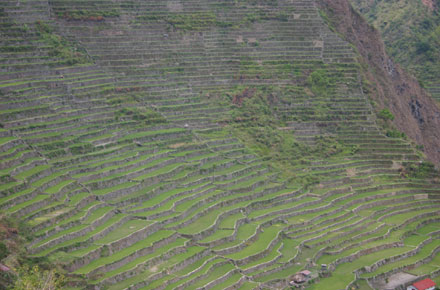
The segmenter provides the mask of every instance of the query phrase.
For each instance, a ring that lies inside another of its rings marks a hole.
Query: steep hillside
[[[349,41],[356,46],[357,50],[362,58],[360,60],[363,64],[364,81],[363,90],[371,96],[377,104],[377,111],[384,108],[389,108],[395,117],[393,124],[400,130],[405,133],[420,146],[431,160],[437,163],[440,161],[440,150],[438,145],[440,141],[440,110],[438,104],[428,96],[415,79],[407,73],[386,54],[384,45],[377,31],[368,26],[362,18],[352,9],[347,1],[321,1],[337,30]]]
[[[430,92],[435,99],[440,100],[440,84],[438,80],[440,75],[440,2],[435,0],[406,1],[402,0],[396,1],[366,1],[352,0],[353,5],[380,31],[384,39],[388,52],[391,57],[416,76],[419,80]]]
[[[46,259],[63,269],[69,289],[286,289],[296,272],[309,268],[312,273],[306,285],[311,289],[344,289],[357,285],[364,288],[395,281],[394,274],[404,271],[414,280],[423,275],[438,277],[440,194],[438,173],[419,151],[391,125],[392,114],[386,111],[377,118],[371,101],[364,91],[367,76],[354,47],[330,28],[328,15],[312,0],[193,0],[189,1],[31,0],[25,2],[1,1],[0,125],[0,210],[13,218],[30,224],[32,238],[26,247],[30,258]]]

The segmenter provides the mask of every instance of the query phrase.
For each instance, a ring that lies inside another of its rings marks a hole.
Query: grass
[[[241,219],[245,216],[241,212],[236,214],[230,215],[222,220],[219,224],[219,228],[228,229],[234,229],[237,221],[240,219]]]
[[[46,189],[45,192],[49,194],[54,194],[58,192],[63,188],[74,182],[74,180],[65,180],[51,187]]]
[[[244,265],[239,268],[244,269],[248,269],[254,266],[262,264],[273,260],[280,255],[279,251],[283,243],[279,242],[273,248],[266,256],[260,259]]]
[[[427,244],[416,254],[408,258],[384,265],[373,272],[364,274],[360,277],[362,277],[366,278],[375,276],[382,273],[385,273],[403,265],[409,265],[414,263],[422,259],[427,257],[431,254],[433,250],[440,246],[440,242],[439,240],[435,240]]]
[[[110,206],[103,206],[105,207],[101,207],[95,210],[84,220],[83,221],[84,224],[90,224],[94,222],[99,218],[104,216],[106,214],[114,210],[114,207]]]
[[[149,210],[146,214],[150,215],[156,212],[160,212],[168,209],[172,207],[172,206],[176,201],[180,200],[186,196],[194,194],[190,193],[182,195],[180,194],[186,191],[192,191],[204,186],[209,183],[204,183],[196,185],[189,187],[181,187],[170,190],[152,197],[146,201],[145,201],[139,206],[132,208],[133,211],[141,209],[147,209],[156,206],[161,203],[168,199],[171,199],[156,210]],[[198,192],[196,190],[195,194]]]
[[[234,232],[234,230],[216,230],[214,233],[200,241],[202,243],[207,243],[218,240],[222,238],[228,237],[232,235]]]
[[[256,282],[266,282],[272,280],[278,279],[282,279],[286,277],[288,277],[292,275],[292,273],[295,273],[301,270],[302,266],[297,265],[293,265],[281,270],[274,273],[269,274],[271,275],[266,275],[255,279]],[[280,265],[275,265],[278,266]]]
[[[248,223],[242,225],[238,228],[236,240],[232,242],[226,243],[225,243],[214,248],[215,250],[223,249],[234,246],[245,240],[249,239],[254,233],[255,235],[258,225],[259,224],[252,223]]]
[[[413,269],[409,269],[408,272],[415,275],[422,275],[431,273],[435,271],[436,270],[440,269],[440,255],[438,252],[433,258],[432,260],[425,264],[420,265],[420,266]]]
[[[179,277],[180,276],[184,276],[194,271],[199,268],[208,261],[208,260],[213,258],[213,256],[209,255],[200,259],[181,270],[173,274]]]
[[[438,231],[440,227],[440,223],[433,223],[429,224],[420,228],[417,232],[418,233],[422,235],[426,235],[432,232],[437,231]]]
[[[42,251],[35,255],[35,256],[39,257],[44,256],[62,249],[62,248],[67,247],[73,246],[79,243],[84,243],[90,238],[123,219],[127,215],[121,214],[114,216],[110,218],[104,223],[97,227],[93,230],[84,235],[58,244],[54,246]],[[100,246],[93,244],[75,251],[75,255],[72,254],[71,256],[82,256],[95,249]],[[51,256],[56,255],[55,253]]]
[[[257,284],[252,282],[246,282],[239,288],[237,289],[240,290],[251,290],[256,288],[257,286]]]
[[[350,263],[344,263],[337,266],[336,271],[332,272],[332,276],[328,278],[322,278],[321,281],[326,284],[329,290],[333,289],[337,290],[346,288],[348,284],[354,280],[354,276],[353,271],[360,268],[365,265],[370,265],[384,257],[392,256],[397,255],[403,253],[410,249],[407,247],[401,247],[399,248],[393,248],[375,252],[371,254],[363,256],[355,260]],[[320,289],[319,283],[311,286],[311,289]]]
[[[258,240],[252,243],[239,252],[227,255],[225,256],[236,260],[243,259],[256,254],[266,249],[269,245],[277,236],[282,229],[281,225],[274,225],[263,230],[259,235]]]
[[[402,220],[406,220],[413,217],[417,216],[424,213],[428,213],[432,212],[434,215],[436,212],[436,211],[432,209],[427,209],[423,210],[411,212],[399,214],[388,217],[382,221],[384,221],[384,222],[397,225],[398,224],[400,224]]]
[[[238,282],[243,276],[239,273],[234,273],[236,274],[231,275],[228,279],[221,283],[211,288],[211,289],[216,290],[220,290],[225,289]]]
[[[164,289],[169,290],[171,290],[180,285],[204,274],[205,274],[217,264],[220,262],[224,261],[223,259],[219,258],[213,259],[204,264],[204,260],[203,258],[197,262],[191,265],[199,266],[197,267],[192,266],[191,269],[196,270],[198,267],[202,267],[197,271],[193,273],[188,277],[183,279],[182,279],[175,283],[173,283],[169,285]],[[180,271],[176,273],[174,274],[178,276],[182,272]],[[183,272],[187,274],[188,271]]]
[[[84,277],[85,288],[98,287],[112,289],[174,289],[188,282],[187,289],[202,287],[231,271],[245,270],[278,259],[274,263],[253,271],[239,289],[265,288],[273,279],[286,279],[310,263],[330,263],[361,250],[399,241],[412,229],[417,233],[404,239],[405,246],[371,253],[354,261],[338,265],[332,276],[311,288],[340,289],[353,280],[352,271],[381,259],[411,250],[439,227],[433,222],[418,229],[419,224],[436,216],[435,209],[425,210],[417,209],[417,201],[403,200],[414,195],[402,192],[414,188],[396,172],[384,171],[405,157],[402,152],[411,157],[413,149],[404,139],[382,137],[368,111],[372,108],[357,86],[359,64],[344,61],[343,53],[352,55],[350,45],[330,36],[323,47],[332,49],[330,62],[320,58],[320,47],[313,47],[321,21],[315,7],[294,3],[288,7],[278,7],[276,1],[231,1],[227,4],[210,2],[204,7],[215,10],[207,22],[187,12],[153,13],[162,9],[180,10],[179,3],[154,4],[145,1],[139,4],[126,3],[128,29],[119,43],[111,42],[121,38],[104,36],[110,28],[106,22],[71,21],[66,28],[74,40],[77,32],[88,31],[81,44],[101,65],[112,69],[101,71],[94,66],[73,68],[63,61],[37,54],[3,64],[2,87],[32,84],[11,92],[2,90],[4,129],[0,129],[3,162],[21,163],[1,170],[0,203],[10,214],[34,205],[31,212],[20,213],[34,225],[36,236],[43,238],[33,248],[61,239],[33,256],[67,264],[77,262],[96,251],[101,255],[70,271]],[[316,129],[323,135],[312,146],[302,142],[296,126]],[[71,11],[88,10],[88,4],[71,1],[53,2],[55,14],[61,8]],[[170,29],[152,40],[128,39],[162,24]],[[235,29],[234,35],[248,35],[254,25],[274,30],[252,39],[236,39],[226,32]],[[243,277],[239,271],[210,289],[226,289]],[[199,241],[177,236],[197,234],[210,228],[217,220],[219,228]],[[426,274],[438,269],[438,254],[433,261],[415,269],[417,273]],[[150,19],[141,24],[130,20],[131,10],[143,10]],[[399,262],[406,263],[425,257],[436,244],[437,240],[425,246],[419,254]],[[433,216],[420,219],[386,235],[389,230],[420,214],[431,212]],[[229,259],[238,261],[262,253],[261,257],[236,267]],[[235,239],[210,248],[203,245],[235,235]],[[199,39],[181,43],[190,31],[200,31]],[[421,193],[434,183],[426,179],[417,179]],[[115,251],[111,245],[127,236],[133,238]],[[411,211],[380,220],[384,215],[399,210],[397,206]],[[336,255],[326,254],[316,260],[315,255],[325,247],[328,252],[343,251]],[[397,262],[381,266],[375,273],[392,269]],[[168,123],[149,123],[148,116],[154,116]],[[150,226],[159,231],[148,235],[144,229]],[[54,91],[50,86],[55,81],[63,85]],[[215,252],[238,246],[232,253]],[[177,235],[167,243],[158,243],[172,235]],[[17,147],[5,150],[17,139]],[[140,231],[146,235],[144,239],[134,235]],[[6,56],[19,58],[21,51]],[[358,212],[356,208],[362,205],[370,207]],[[49,67],[51,61],[64,67]],[[32,162],[45,163],[31,168]],[[44,76],[39,74],[40,67],[44,67]],[[109,84],[106,80],[115,80],[118,84]],[[35,102],[39,111],[31,111]],[[19,47],[20,39],[11,40]],[[313,24],[305,30],[300,25]],[[369,233],[382,224],[381,230]],[[244,223],[235,229],[238,220]],[[204,108],[212,111],[202,115]],[[302,189],[296,196],[289,194]],[[297,4],[301,12],[293,11]],[[337,192],[342,188],[350,192]]]
[[[272,214],[277,211],[279,210],[283,210],[295,207],[308,202],[315,201],[318,199],[316,198],[311,197],[307,197],[297,201],[288,203],[285,203],[281,205],[263,209],[254,211],[249,214],[248,217],[251,218],[256,218],[263,215],[268,214]]]
[[[224,275],[233,269],[235,269],[233,265],[229,263],[226,264],[218,267],[216,267],[211,271],[207,277],[203,279],[198,281],[192,285],[191,285],[190,289],[196,289],[203,286],[209,282],[214,280]]]
[[[179,238],[174,241],[162,247],[161,248],[160,252],[158,251],[154,251],[151,253],[144,256],[142,256],[128,263],[127,263],[120,267],[115,270],[111,271],[105,272],[103,276],[101,276],[99,280],[95,281],[97,282],[109,277],[111,277],[117,274],[122,273],[125,271],[128,271],[152,259],[161,255],[161,253],[165,253],[175,248],[183,246],[187,240],[182,238]]]
[[[205,215],[201,218],[187,226],[178,230],[179,233],[186,234],[197,233],[202,231],[208,228],[215,223],[215,222],[219,215],[223,213],[225,209],[224,208],[220,208],[220,209],[210,211],[209,213]]]
[[[11,200],[21,196],[25,196],[29,194],[35,190],[33,188],[29,188],[27,189],[26,189],[17,193],[13,194],[0,198],[0,204],[3,204]],[[11,186],[11,184],[5,184],[2,190],[4,190]],[[18,185],[20,183],[13,183],[12,186]]]
[[[40,194],[42,195],[37,195],[36,197],[32,199],[18,204],[6,209],[6,212],[10,213],[14,213],[26,207],[42,201],[50,197],[48,195]]]
[[[282,255],[282,257],[277,261],[280,263],[284,263],[289,261],[293,258],[294,258],[297,253],[298,253],[298,249],[296,247],[298,246],[298,242],[294,240],[290,239],[283,239],[282,241],[283,247],[280,251]]]
[[[126,237],[135,232],[151,224],[153,222],[142,220],[130,220],[106,235],[106,236],[99,240],[95,241],[95,244],[101,245],[102,244],[109,244],[118,240],[122,238]]]
[[[121,143],[123,141],[139,139],[156,135],[163,135],[175,133],[180,133],[185,132],[185,130],[180,128],[169,128],[171,129],[166,129],[155,131],[148,131],[135,133],[129,134],[120,139]]]
[[[75,271],[76,274],[86,274],[95,269],[106,264],[117,261],[143,248],[148,247],[159,241],[172,235],[173,233],[169,231],[163,231],[163,230],[153,234],[147,238],[127,247],[122,250],[117,252],[112,255],[95,260],[88,264],[82,267]],[[71,254],[74,255],[74,252]]]
[[[189,247],[186,252],[174,256],[170,259],[163,263],[153,267],[155,272],[164,268],[165,267],[174,265],[181,262],[187,258],[188,258],[196,254],[202,250],[204,248],[198,247]],[[163,278],[161,278],[153,282],[146,287],[142,288],[143,289],[154,289],[172,278],[169,275]],[[154,270],[149,270],[152,271]]]
[[[51,167],[48,165],[38,165],[40,166],[36,166],[31,169],[20,173],[14,176],[16,178],[22,180],[24,180],[31,176],[48,169]]]
[[[362,290],[373,290],[368,284],[366,280],[359,280],[356,282],[359,288],[357,289]]]
[[[121,183],[114,186],[97,190],[94,190],[93,193],[97,195],[103,195],[119,190],[129,188],[136,185],[136,183],[132,182],[124,182],[126,183]]]

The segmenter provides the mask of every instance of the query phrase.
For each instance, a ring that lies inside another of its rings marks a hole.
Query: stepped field
[[[311,289],[345,289],[358,284],[366,289],[378,281],[404,270],[418,276],[437,277],[440,273],[439,251],[440,191],[438,176],[431,172],[420,174],[423,156],[408,139],[387,136],[377,124],[368,96],[363,93],[357,54],[353,47],[330,29],[312,0],[166,0],[161,1],[63,0],[2,0],[0,4],[0,192],[0,211],[31,225],[33,239],[26,245],[30,256],[38,258],[44,257],[63,268],[70,289],[287,289],[290,276],[303,269],[312,270],[312,278],[307,285]],[[274,136],[292,140],[289,148],[274,156],[272,150],[261,150],[261,142]],[[263,119],[252,113],[254,108],[269,111]],[[260,96],[268,103],[256,105],[251,101]],[[328,271],[321,273],[321,264],[328,264]],[[265,121],[271,124],[269,138]]]

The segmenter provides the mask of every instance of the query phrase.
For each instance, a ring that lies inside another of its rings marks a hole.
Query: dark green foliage
[[[335,138],[328,136],[318,136],[316,139],[316,143],[315,147],[311,150],[311,153],[317,154],[318,156],[327,157],[340,153],[345,149],[343,145],[338,142],[337,142]]]
[[[223,27],[229,27],[233,25],[227,22],[219,21],[214,13],[210,12],[200,12],[198,13],[185,14],[173,13],[149,13],[149,14],[137,17],[137,20],[141,22],[161,22],[168,25],[168,29],[187,31],[196,31],[206,29],[214,26]]]
[[[106,257],[110,255],[110,250],[108,246],[106,245],[104,245],[101,251],[101,257]]]
[[[277,11],[267,11],[267,9],[257,9],[248,13],[242,18],[232,22],[221,20],[219,18],[214,12],[201,12],[184,14],[176,13],[172,13],[154,12],[143,15],[136,18],[138,22],[159,22],[167,25],[168,30],[185,31],[197,31],[209,29],[213,27],[228,28],[233,28],[235,29],[243,25],[248,25],[265,20],[287,22],[289,19],[291,14],[289,10]],[[277,1],[264,1],[264,3],[258,3],[258,5],[268,5],[272,6],[277,5]],[[241,3],[241,5],[257,5],[257,1],[254,3]],[[259,45],[254,43],[254,46]]]
[[[383,36],[387,47],[387,51],[399,62],[412,72],[424,83],[431,81],[435,81],[440,72],[440,15],[437,3],[437,9],[432,10],[422,4],[422,1],[406,1],[402,0],[388,1],[380,0],[371,2],[360,0],[352,0],[352,2],[367,19],[372,24],[379,29]]]
[[[122,108],[117,112],[116,117],[119,118],[129,117],[134,120],[143,122],[146,124],[155,124],[166,123],[166,119],[160,114],[159,113],[148,108]]]
[[[378,119],[377,120],[378,125],[381,127],[384,133],[387,137],[394,138],[404,138],[406,137],[405,133],[404,133],[399,130],[395,128],[391,121],[393,121],[395,117],[394,116],[389,109],[385,108],[378,112],[377,115]]]
[[[405,133],[402,132],[396,129],[392,128],[393,129],[388,129],[386,132],[386,136],[392,138],[404,138],[406,136]]]
[[[68,20],[81,20],[98,21],[102,21],[105,19],[103,18],[120,17],[120,13],[118,9],[113,9],[108,11],[102,10],[98,11],[86,10],[62,11],[56,13],[57,17],[62,18],[64,18]]]
[[[49,143],[44,144],[39,147],[42,149],[48,151],[55,150],[60,148],[64,148],[66,147],[66,143],[64,141],[60,140],[61,141],[57,141]]]
[[[332,91],[335,80],[329,77],[327,71],[324,69],[319,69],[317,70],[316,70],[310,74],[307,80],[307,84],[313,93],[317,96],[328,96]]]
[[[332,22],[327,14],[324,10],[320,9],[319,8],[319,13],[321,17],[326,24],[329,28],[332,31],[336,31],[336,30],[333,25]]]
[[[82,52],[76,47],[74,46],[65,39],[59,35],[57,35],[49,25],[41,21],[37,21],[35,25],[37,32],[45,43],[50,46],[49,55],[53,57],[57,57],[62,59],[66,64],[71,65],[83,63],[87,63],[88,61],[86,53]]]
[[[83,143],[81,144],[77,144],[69,148],[71,153],[74,155],[85,154],[93,151],[94,150],[94,146],[92,144],[88,143]]]
[[[310,187],[319,183],[319,178],[318,180],[317,176],[307,174],[300,179],[300,183],[304,186],[305,189],[311,188]]]
[[[55,269],[46,270],[36,266],[32,267],[24,266],[19,268],[17,272],[17,276],[13,290],[20,290],[24,289],[31,290],[47,290],[62,289],[65,283],[64,276],[59,274]]]
[[[386,121],[391,120],[391,121],[394,120],[394,116],[389,109],[386,108],[382,110],[378,113],[378,117],[381,118],[381,119]]]
[[[4,259],[9,253],[8,249],[4,242],[1,242],[0,240],[0,260]]]
[[[211,13],[205,13],[201,14],[175,14],[168,16],[165,20],[169,25],[175,29],[182,30],[200,30],[206,27],[209,27],[215,25],[217,21],[215,14]]]
[[[422,38],[420,41],[416,43],[416,52],[419,54],[427,54],[431,52],[432,48],[431,44],[426,40],[422,40]]]
[[[12,272],[7,273],[3,272],[0,272],[0,289],[43,289],[45,288],[23,288],[19,281],[24,276],[21,276],[23,270],[32,268],[39,264],[39,270],[43,271],[51,269],[47,257],[37,258],[33,258],[29,256],[24,245],[33,239],[32,232],[29,225],[25,222],[1,213],[0,218],[0,260],[5,259],[5,263],[8,267],[13,268],[18,270],[18,273]]]
[[[426,161],[422,161],[424,162],[416,163],[408,163],[404,164],[403,171],[404,169],[405,174],[407,177],[416,178],[428,178],[430,177],[434,175],[432,174],[438,174],[438,172],[435,168],[434,164],[431,164],[433,163]]]
[[[316,143],[313,147],[296,141],[293,132],[289,130],[280,130],[284,125],[283,117],[277,114],[276,105],[280,100],[280,96],[285,96],[290,93],[287,91],[277,91],[271,87],[247,88],[239,87],[236,92],[228,94],[231,101],[238,105],[233,110],[231,127],[235,134],[246,143],[258,154],[265,160],[270,161],[270,165],[279,168],[286,174],[291,176],[295,175],[293,167],[306,162],[308,158],[327,158],[336,156],[342,154],[350,154],[350,148],[347,148],[338,142],[335,138],[328,136],[320,136],[316,138]],[[304,180],[304,184],[315,184],[310,180]]]
[[[0,48],[0,52],[19,52],[30,51],[34,49],[34,47],[30,45],[23,45],[21,46],[1,46]]]

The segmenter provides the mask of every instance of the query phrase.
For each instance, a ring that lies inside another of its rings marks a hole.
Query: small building
[[[298,273],[294,275],[293,280],[296,284],[301,284],[305,282],[306,282],[306,277],[304,277],[304,275]]]
[[[301,285],[308,281],[311,277],[311,273],[312,274],[309,270],[304,270],[300,272],[299,272],[292,276],[289,282],[290,287],[291,286],[295,286],[297,288],[301,287]]]
[[[299,273],[302,274],[305,278],[309,279],[311,276],[311,272],[308,270],[304,270]]]
[[[413,283],[413,285],[407,287],[407,290],[434,290],[436,287],[436,283],[432,280],[428,278],[427,279],[421,280],[417,282]]]

